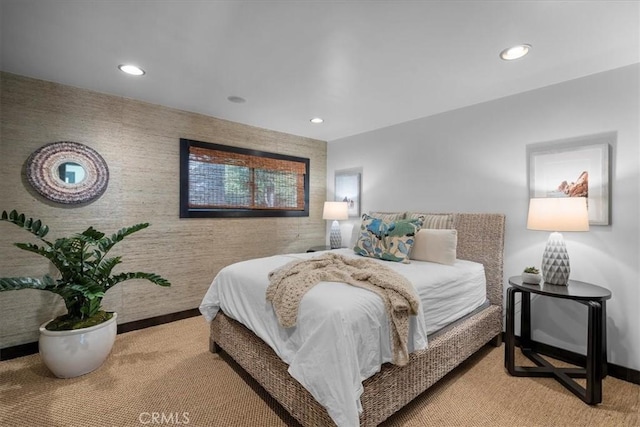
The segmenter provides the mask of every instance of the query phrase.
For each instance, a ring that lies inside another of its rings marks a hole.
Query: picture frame
[[[348,208],[349,218],[359,218],[361,214],[361,181],[362,169],[348,169],[348,170],[335,171],[335,201],[343,201],[348,202]]]
[[[610,151],[616,137],[615,133],[603,134],[566,140],[527,145],[529,192],[530,198],[543,197],[586,197],[589,215],[589,225],[609,225],[611,208],[610,193]]]

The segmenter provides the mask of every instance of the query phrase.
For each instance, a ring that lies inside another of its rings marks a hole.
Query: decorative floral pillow
[[[358,238],[353,251],[359,255],[397,262],[409,263],[409,256],[415,240],[415,235],[420,229],[425,217],[421,217],[405,220],[388,220],[372,217],[363,213],[362,222]]]

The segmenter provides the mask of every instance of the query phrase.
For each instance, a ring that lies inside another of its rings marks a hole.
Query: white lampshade
[[[530,199],[527,228],[532,230],[555,231],[589,231],[589,222],[587,206],[585,197],[566,197],[564,198],[534,198]]]
[[[326,201],[324,204],[323,214],[322,218],[326,220],[348,220],[348,202],[338,202]]]
[[[543,254],[542,271],[544,282],[556,285],[567,285],[569,278],[570,270],[569,257],[563,237],[558,231],[589,231],[589,223],[586,197],[575,197],[571,198],[534,198],[530,199],[527,228],[532,230],[553,231],[550,235]]]
[[[323,214],[323,219],[328,220],[333,220],[333,221],[330,233],[330,245],[331,249],[336,249],[341,247],[341,234],[338,220],[348,220],[348,202],[335,202],[327,201],[324,203]]]

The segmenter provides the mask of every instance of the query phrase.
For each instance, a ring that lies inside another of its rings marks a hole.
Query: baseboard
[[[146,328],[172,322],[200,315],[199,309],[195,308],[193,309],[185,310],[180,312],[172,313],[125,323],[118,325],[118,334]]]
[[[32,342],[5,348],[0,349],[0,361],[8,360],[24,356],[34,354],[39,352],[38,342]]]
[[[167,314],[145,319],[125,323],[117,325],[117,333],[120,334],[176,321],[200,315],[199,309],[196,308],[174,313]],[[34,354],[38,352],[38,342],[33,342],[0,349],[0,361],[8,360],[28,355]]]
[[[584,355],[543,343],[531,340],[532,351],[569,363],[580,366],[586,366],[586,356]],[[607,365],[607,369],[608,375],[631,383],[640,385],[640,371],[614,364],[609,362]],[[519,346],[519,337],[516,335],[516,345]],[[503,342],[504,340],[504,331],[503,333]]]
[[[183,311],[125,323],[118,325],[118,334],[146,328],[172,322],[183,319],[197,316],[201,313],[195,308]],[[585,366],[587,356],[536,341],[532,341],[532,349],[537,352],[559,360],[581,366]],[[38,342],[33,342],[0,349],[0,361],[13,359],[19,357],[37,353],[38,351]],[[608,375],[631,383],[640,385],[640,371],[610,363],[607,363]],[[519,337],[516,337],[516,345],[519,345]],[[504,331],[502,337],[504,342]]]

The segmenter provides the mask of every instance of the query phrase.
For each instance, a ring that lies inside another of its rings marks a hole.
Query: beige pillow
[[[421,216],[425,216],[425,220],[422,229],[453,229],[453,214],[448,213],[444,214],[423,213],[411,212],[407,212],[407,219],[417,218]]]
[[[450,265],[454,264],[456,260],[457,238],[457,230],[453,229],[420,229],[415,237],[415,242],[412,249],[410,259],[421,261],[428,261],[443,264]]]
[[[382,219],[387,221],[400,220],[405,219],[407,213],[403,212],[386,212],[370,211],[369,216],[376,218]]]

